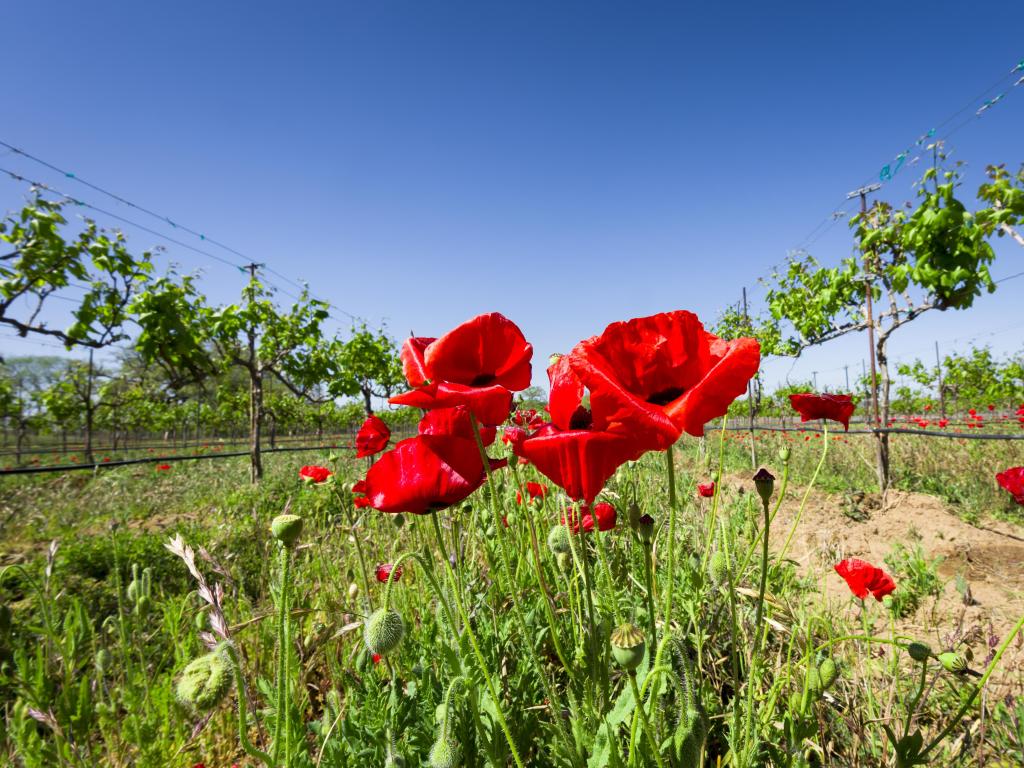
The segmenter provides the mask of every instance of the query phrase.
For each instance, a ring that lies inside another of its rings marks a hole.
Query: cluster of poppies
[[[727,342],[706,331],[694,313],[679,311],[610,324],[603,333],[580,342],[567,354],[553,357],[547,370],[550,383],[549,421],[531,409],[512,413],[513,394],[530,386],[533,349],[514,322],[497,313],[479,315],[438,338],[412,337],[402,347],[401,360],[411,390],[390,399],[392,403],[426,410],[416,436],[402,441],[382,455],[355,488],[356,504],[388,512],[430,513],[461,501],[482,485],[486,476],[483,449],[494,442],[497,427],[512,418],[503,438],[516,456],[535,467],[575,501],[590,506],[619,466],[650,451],[667,449],[685,433],[702,436],[705,423],[724,414],[732,401],[744,392],[760,361],[759,344],[748,337]],[[504,466],[505,460],[488,460],[491,470]]]

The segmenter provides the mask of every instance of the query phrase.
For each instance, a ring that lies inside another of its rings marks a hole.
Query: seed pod
[[[913,660],[919,662],[923,662],[932,656],[932,652],[929,646],[923,643],[917,642],[912,642],[907,647],[907,651]]]
[[[726,555],[721,551],[714,552],[709,561],[709,575],[712,582],[716,585],[722,585],[728,583],[729,571],[729,564]]]
[[[937,658],[943,667],[950,672],[960,674],[966,672],[968,668],[968,662],[962,655],[951,651],[938,654]]]
[[[286,547],[292,547],[301,533],[303,525],[303,519],[297,515],[291,514],[283,514],[274,518],[271,523],[271,532],[274,538],[281,542]]]
[[[459,765],[461,757],[461,750],[458,744],[454,740],[441,736],[433,745],[429,754],[429,764],[431,768],[455,768]]]
[[[207,711],[216,706],[228,692],[232,683],[232,662],[227,653],[219,648],[195,659],[186,666],[176,685],[176,693],[178,700],[198,711]]]
[[[791,456],[791,450],[789,446],[783,446],[779,451],[779,458],[784,464],[788,464],[790,460]]]
[[[775,478],[768,470],[762,467],[755,475],[753,479],[758,494],[761,498],[763,504],[767,506],[770,502],[774,489],[774,484]]]
[[[615,628],[611,633],[610,639],[613,657],[620,667],[629,671],[635,670],[642,661],[645,650],[645,640],[642,632],[634,624],[624,623]]]
[[[404,634],[404,624],[400,616],[395,610],[380,608],[367,619],[364,630],[364,637],[368,650],[373,654],[386,655],[395,650],[400,643]]]
[[[571,554],[571,546],[569,538],[570,534],[567,526],[561,525],[556,525],[550,529],[547,539],[547,544],[552,553],[557,554]]]
[[[831,657],[827,657],[821,663],[818,668],[818,673],[822,690],[826,690],[832,686],[838,678],[839,672],[837,664]]]

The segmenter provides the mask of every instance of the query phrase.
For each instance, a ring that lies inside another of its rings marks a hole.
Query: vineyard
[[[82,28],[79,41],[118,51],[109,71],[146,73],[107,108],[126,122],[123,156],[99,163],[129,177],[141,151],[180,166],[186,217],[170,215],[173,186],[152,185],[153,201],[58,159],[40,130],[29,145],[0,127],[0,178],[5,182],[0,244],[0,764],[18,768],[760,768],[1024,766],[1024,349],[1015,281],[1024,278],[1024,175],[1018,134],[982,145],[984,162],[970,167],[951,140],[975,124],[986,128],[1024,97],[1024,60],[872,172],[778,263],[754,273],[737,230],[782,237],[776,204],[836,157],[770,137],[759,106],[761,73],[716,99],[749,103],[729,122],[702,96],[649,98],[683,45],[631,17],[589,53],[604,69],[590,105],[562,40],[599,32],[576,19],[546,42],[547,21],[505,20],[497,40],[424,19],[367,53],[360,23],[328,24],[275,18],[253,44],[235,17],[217,28],[212,7],[178,39],[153,24]],[[820,138],[861,162],[869,131],[906,105],[848,97],[878,122]],[[785,27],[801,69],[831,79],[835,55],[798,25]],[[190,100],[216,80],[206,111],[183,124],[163,101],[163,60]],[[703,105],[691,124],[709,146],[666,144],[675,102]],[[465,90],[515,128],[502,146],[468,118]],[[629,233],[650,227],[662,208],[694,228],[662,230],[636,249]],[[223,184],[225,214],[198,224],[210,177]],[[211,176],[186,151],[220,126]],[[552,243],[535,261],[512,233],[522,225]],[[605,178],[593,166],[626,143],[629,161]],[[430,73],[455,87],[466,116],[437,97]],[[517,103],[543,84],[551,100],[519,115]],[[937,318],[955,318],[954,339],[929,337]],[[783,157],[795,166],[760,184],[754,177]],[[534,57],[545,63],[520,90],[516,71]],[[720,61],[697,78],[718,88],[728,67]],[[61,106],[60,124],[85,122],[86,109]],[[303,88],[336,67],[351,79]],[[481,231],[493,253],[463,254]],[[834,103],[814,79],[805,101]],[[312,56],[299,74],[276,57]],[[351,232],[374,233],[364,249],[352,247]],[[801,101],[792,123],[816,119]],[[363,72],[352,48],[381,69]],[[642,212],[623,201],[644,189]],[[746,166],[726,165],[742,143]],[[474,71],[493,54],[500,70]],[[698,243],[680,256],[675,237]],[[623,252],[602,262],[606,241]]]

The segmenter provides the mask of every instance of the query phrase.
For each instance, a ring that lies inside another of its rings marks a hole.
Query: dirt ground
[[[974,651],[976,669],[983,667],[990,648],[1000,643],[1024,612],[1024,529],[1010,524],[990,521],[977,528],[959,519],[939,499],[922,494],[890,491],[883,506],[878,494],[841,495],[812,491],[786,556],[819,584],[829,611],[849,611],[852,617],[857,610],[846,583],[833,571],[833,565],[845,557],[858,557],[890,571],[884,560],[898,541],[909,547],[919,544],[927,558],[942,557],[938,572],[945,583],[941,596],[925,598],[916,614],[897,621],[896,632],[928,642],[937,652],[963,641]],[[1011,645],[991,683],[1017,691],[1024,689],[1024,637],[1019,637]],[[799,508],[804,488],[791,488],[772,526],[770,541],[773,552],[780,552]],[[955,585],[959,574],[969,585],[968,601]],[[746,492],[755,492],[750,477],[734,478]]]

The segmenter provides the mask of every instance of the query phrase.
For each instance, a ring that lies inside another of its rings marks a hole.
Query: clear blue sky
[[[748,286],[757,309],[756,280],[798,246],[845,197],[926,131],[970,104],[945,130],[967,122],[948,142],[956,158],[969,162],[964,195],[971,199],[987,162],[1024,162],[1024,86],[1009,87],[1006,98],[982,117],[969,120],[984,91],[1024,57],[1024,6],[1003,2],[954,3],[863,2],[840,7],[819,2],[712,4],[597,2],[380,2],[265,3],[19,2],[5,9],[0,65],[5,73],[0,138],[217,239],[311,287],[344,311],[387,325],[394,336],[436,334],[481,311],[500,310],[518,322],[538,349],[537,383],[547,356],[599,331],[610,321],[675,308],[693,309],[709,323]],[[976,337],[1002,351],[1020,349],[1024,323],[1019,297],[1024,277],[965,312],[924,317],[894,339],[894,355],[930,354],[933,339],[952,349]],[[867,342],[854,338],[767,368],[769,382],[819,373],[819,383],[841,387],[844,363],[859,368]],[[203,286],[213,300],[232,300],[243,282],[238,271],[170,245],[162,258],[204,273]],[[173,231],[1,148],[0,167],[9,167],[173,235]],[[851,235],[841,220],[808,248],[826,262],[850,252]],[[1024,249],[1000,240],[995,277],[1024,271]],[[882,192],[893,201],[908,200],[913,171],[903,172]],[[0,178],[0,210],[17,208],[25,189]],[[0,336],[5,354],[49,351]],[[162,242],[151,235],[123,227],[139,250]]]

